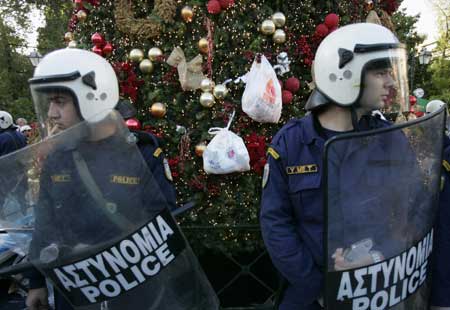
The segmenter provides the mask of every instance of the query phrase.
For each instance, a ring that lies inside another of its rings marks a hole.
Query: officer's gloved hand
[[[380,252],[371,251],[365,255],[360,257],[356,260],[352,261],[348,261],[345,257],[343,248],[338,248],[332,256],[334,260],[334,267],[336,271],[340,271],[345,270],[352,269],[364,266],[370,265],[377,262],[382,261],[384,258]],[[377,255],[372,255],[375,253]],[[376,259],[373,258],[376,257]]]

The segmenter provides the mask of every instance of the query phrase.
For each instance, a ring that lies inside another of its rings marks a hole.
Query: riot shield
[[[136,141],[125,126],[122,118],[112,111],[108,116],[95,122],[85,121],[39,143],[0,159],[0,186],[6,198],[0,205],[0,228],[9,232],[21,232],[21,238],[16,241],[28,251],[30,260],[35,267],[50,280],[57,289],[75,309],[218,309],[218,300],[190,247],[169,211],[165,198],[136,145]],[[23,233],[30,224],[29,217],[34,218],[34,231],[28,234]]]
[[[324,167],[326,179],[324,248],[326,260],[325,291],[324,296],[327,310],[371,310],[394,309],[417,310],[428,309],[430,260],[433,247],[433,224],[437,211],[440,182],[441,157],[445,118],[445,112],[443,109],[431,115],[400,125],[364,132],[347,134],[330,139],[325,146]]]

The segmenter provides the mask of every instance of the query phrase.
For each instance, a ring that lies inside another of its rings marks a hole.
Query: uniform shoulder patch
[[[162,149],[158,147],[155,151],[154,150],[153,156],[157,158],[161,155],[162,151]]]
[[[278,152],[274,151],[276,150],[271,147],[269,147],[267,151],[267,153],[273,157],[273,158],[277,160],[280,158],[280,154],[279,156]]]
[[[448,161],[444,160],[443,161],[443,167],[448,171],[446,172],[450,172],[450,163]]]
[[[301,174],[317,173],[318,171],[318,166],[315,164],[306,164],[308,165],[290,166],[286,167],[286,172],[288,175]]]

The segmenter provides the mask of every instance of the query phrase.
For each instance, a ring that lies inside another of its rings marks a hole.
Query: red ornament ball
[[[293,77],[290,77],[285,81],[284,88],[289,91],[293,93],[295,93],[299,90],[300,86],[300,82],[297,78]]]
[[[227,9],[235,4],[234,0],[219,0],[220,4],[222,9]]]
[[[325,25],[329,28],[334,28],[338,26],[339,22],[339,16],[337,14],[331,13],[326,16],[324,21]]]
[[[105,54],[107,56],[111,55],[111,54],[113,50],[113,45],[112,47],[111,43],[107,42],[103,48],[102,50],[104,55]]]
[[[336,27],[329,28],[329,34],[333,32],[338,29],[337,25]]]
[[[207,4],[207,9],[208,13],[213,14],[219,14],[221,11],[221,5],[219,1],[217,0],[210,0]]]
[[[134,118],[131,118],[125,121],[126,125],[127,126],[129,130],[133,131],[137,131],[141,130],[142,127],[140,121],[138,119]]]
[[[101,47],[99,46],[95,46],[92,48],[92,52],[93,52],[101,56],[103,56],[103,51]]]
[[[315,34],[320,37],[325,37],[329,32],[329,31],[328,27],[324,24],[320,24],[316,27]]]
[[[293,94],[288,90],[283,90],[282,93],[282,103],[285,104],[289,104],[291,103],[293,98]]]
[[[104,44],[104,40],[101,34],[97,32],[95,33],[91,36],[91,41],[94,45],[99,46],[103,45]]]
[[[417,98],[415,96],[411,95],[410,94],[409,99],[410,105],[413,106],[417,103]]]

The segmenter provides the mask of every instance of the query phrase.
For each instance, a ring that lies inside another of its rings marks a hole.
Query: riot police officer
[[[431,308],[433,310],[450,310],[450,298],[448,293],[450,292],[450,266],[448,263],[448,258],[450,255],[450,139],[447,131],[444,137],[444,146],[442,172],[442,178],[439,208],[439,212],[436,224],[436,236],[434,241],[435,253],[433,264],[433,278]],[[426,114],[432,113],[447,105],[442,100],[431,100],[426,107]]]
[[[88,198],[80,194],[70,193],[74,189],[70,185],[71,177],[66,178],[64,182],[54,185],[49,192],[41,193],[39,203],[45,204],[49,201],[63,203],[67,214],[78,209],[81,214],[80,206],[93,204],[91,200],[103,200],[95,192],[95,188],[108,186],[104,184],[95,184],[96,180],[90,175],[103,174],[112,176],[106,181],[124,185],[115,189],[112,195],[124,205],[138,205],[133,194],[137,190],[151,193],[160,189],[140,189],[139,178],[121,175],[125,173],[132,175],[139,174],[140,165],[133,163],[139,159],[131,157],[121,161],[123,167],[113,167],[108,163],[109,157],[113,158],[116,150],[107,147],[108,143],[114,142],[114,136],[117,129],[103,122],[109,111],[115,107],[119,99],[118,82],[114,71],[106,60],[91,52],[75,49],[63,49],[48,54],[37,67],[32,78],[29,82],[39,120],[44,136],[50,136],[76,126],[84,121],[91,125],[90,139],[97,142],[80,148],[81,156],[73,157],[68,153],[61,152],[54,154],[47,162],[53,161],[43,167],[42,185],[62,180],[61,175],[67,175],[68,169],[77,170],[68,174],[79,175],[88,189]],[[161,188],[166,200],[164,204],[168,204],[171,208],[175,208],[175,195],[171,181],[170,169],[164,165],[163,153],[155,139],[151,137],[139,145],[142,154],[153,175],[154,180]],[[39,309],[48,305],[44,278],[35,271],[30,276],[30,289],[27,299],[27,304],[30,309]],[[89,230],[92,225],[102,225],[101,221],[89,224],[89,219],[74,219],[70,225],[79,225],[78,230],[87,229],[80,234],[89,234]],[[55,294],[55,305],[57,310],[73,309],[59,294]],[[35,233],[32,241],[36,244],[43,241],[38,232],[42,229],[39,225],[41,216],[37,214]],[[138,220],[141,213],[130,210],[129,220]],[[63,198],[66,191],[69,198]],[[62,219],[69,220],[67,215]],[[131,194],[127,198],[127,191]],[[98,236],[91,236],[92,240]],[[59,223],[63,225],[70,223]]]
[[[26,139],[21,133],[17,131],[17,127],[14,125],[13,120],[11,114],[5,111],[0,111],[0,157],[7,154],[26,146]]]
[[[392,108],[385,105],[392,97],[394,89],[401,109],[407,110],[405,99],[408,93],[406,88],[406,53],[393,33],[384,27],[373,24],[354,24],[340,28],[325,38],[318,48],[314,63],[314,79],[316,87],[307,102],[305,108],[312,112],[300,119],[294,119],[284,126],[273,139],[268,152],[268,163],[265,168],[260,218],[263,239],[274,264],[285,280],[286,287],[281,296],[279,310],[316,310],[321,308],[324,262],[323,243],[324,219],[323,211],[324,179],[322,162],[325,141],[335,136],[356,131],[361,131],[391,126],[388,122],[370,115],[373,110]],[[352,262],[344,259],[344,243],[336,247],[333,257],[335,270],[344,270],[380,261],[390,253],[374,250]],[[349,167],[344,178],[358,184]],[[381,152],[380,144],[371,146],[372,152]],[[387,215],[373,213],[378,219]],[[354,165],[362,164],[355,160]]]

